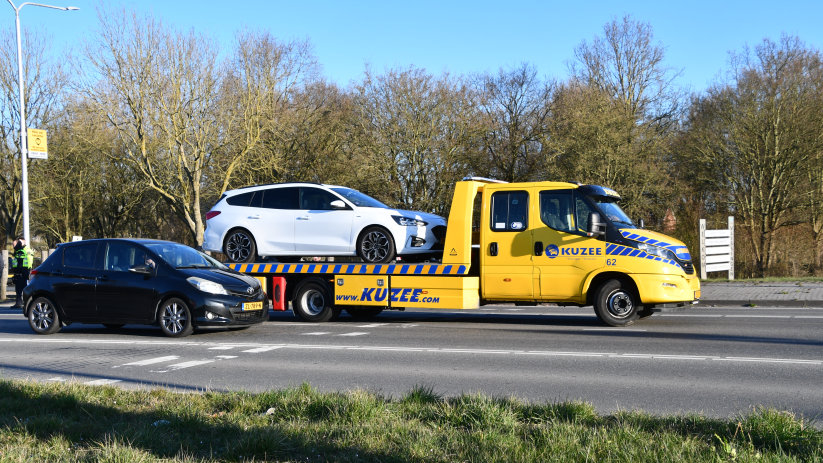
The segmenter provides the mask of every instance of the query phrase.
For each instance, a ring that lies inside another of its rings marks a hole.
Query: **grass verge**
[[[717,420],[699,416],[656,417],[636,412],[599,416],[588,403],[527,404],[514,399],[493,399],[477,394],[444,399],[423,386],[414,389],[404,397],[394,400],[367,392],[321,393],[308,386],[262,393],[177,393],[161,390],[130,391],[112,387],[91,387],[78,384],[46,384],[0,380],[0,461],[100,461],[125,462],[174,461],[379,461],[383,462],[500,461],[616,462],[703,461],[823,461],[823,433],[791,414],[765,408],[733,420]]]

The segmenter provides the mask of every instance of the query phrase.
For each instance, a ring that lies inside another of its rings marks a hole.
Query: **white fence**
[[[700,273],[701,279],[707,279],[707,272],[712,272],[727,271],[729,280],[734,280],[734,216],[728,216],[728,229],[706,230],[706,219],[700,219]]]

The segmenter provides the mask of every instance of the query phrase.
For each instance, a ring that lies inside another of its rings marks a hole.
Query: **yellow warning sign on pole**
[[[48,155],[47,142],[47,131],[42,129],[38,129],[28,128],[28,138],[27,142],[28,146],[28,157],[31,159],[47,159]]]

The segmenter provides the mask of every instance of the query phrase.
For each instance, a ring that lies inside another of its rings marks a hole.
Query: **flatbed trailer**
[[[354,316],[372,316],[386,309],[424,308],[475,309],[485,302],[552,302],[562,305],[593,305],[598,318],[608,325],[619,326],[629,324],[665,306],[684,307],[700,299],[700,287],[686,245],[672,238],[633,226],[616,204],[619,197],[614,191],[604,187],[558,182],[504,183],[482,179],[467,179],[456,184],[447,229],[442,263],[398,263],[378,264],[323,262],[227,264],[233,269],[257,277],[264,282],[276,311],[292,309],[298,318],[312,322],[329,321],[344,309]],[[477,227],[473,230],[473,214],[476,196],[480,196],[480,215]]]

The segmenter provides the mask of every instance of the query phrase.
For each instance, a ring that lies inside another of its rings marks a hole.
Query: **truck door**
[[[569,190],[544,190],[539,193],[540,224],[533,230],[535,254],[534,268],[539,280],[538,287],[535,291],[540,298],[558,300],[581,301],[583,282],[591,272],[605,265],[604,241],[586,235],[588,215],[593,209],[575,189]],[[542,248],[542,252],[538,253],[538,248]]]
[[[505,190],[492,193],[489,201],[491,206],[482,213],[487,219],[482,221],[481,228],[484,237],[482,241],[484,248],[480,250],[483,282],[483,298],[503,300],[519,300],[532,298],[534,285],[532,256],[533,252],[531,231],[529,229],[529,193],[524,190]]]

